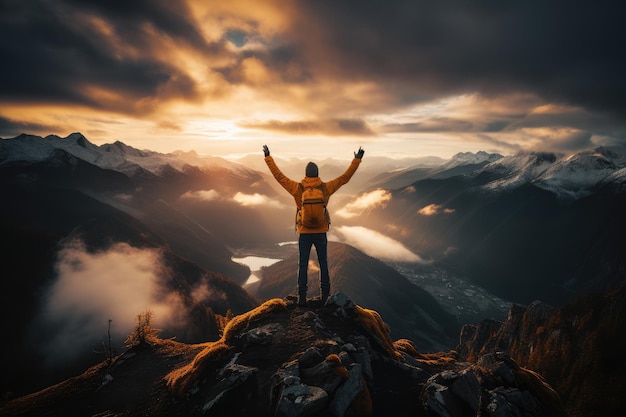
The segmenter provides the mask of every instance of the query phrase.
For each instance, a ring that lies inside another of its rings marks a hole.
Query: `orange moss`
[[[258,307],[241,315],[237,316],[230,320],[224,329],[222,340],[227,343],[231,342],[236,334],[240,333],[244,329],[248,327],[251,322],[262,315],[281,309],[286,309],[287,305],[284,300],[276,298],[277,299],[272,299],[265,302]]]
[[[246,313],[235,317],[225,325],[223,335],[220,340],[208,344],[206,348],[196,355],[192,362],[169,373],[165,378],[168,388],[176,395],[183,397],[192,383],[200,377],[210,364],[219,362],[232,348],[229,344],[241,330],[245,329],[250,323],[250,322],[264,314],[280,309],[286,309],[286,303],[280,299],[273,299],[267,301],[258,307]]]
[[[377,311],[363,308],[359,306],[355,306],[355,310],[357,314],[356,318],[359,323],[374,336],[378,339],[382,346],[392,358],[399,359],[400,357],[399,353],[395,350],[394,344],[390,334],[390,330],[387,324],[383,320]]]
[[[211,363],[215,363],[219,361],[230,351],[231,347],[227,345],[221,340],[210,344],[195,357],[192,362],[180,368],[174,370],[168,374],[165,378],[168,387],[172,393],[180,397],[184,397],[190,386],[208,367]]]
[[[329,354],[325,359],[326,361],[330,363],[333,368],[335,369],[335,373],[340,376],[345,380],[348,378],[348,372],[344,365],[342,363],[339,357],[339,355],[335,354]]]
[[[421,355],[421,358],[418,358],[419,362],[426,364],[432,365],[436,365],[440,366],[455,362],[456,360],[454,354],[450,353],[440,352],[435,353],[426,353]]]
[[[329,362],[334,365],[338,366],[342,366],[342,364],[339,356],[340,355],[332,353],[334,354],[330,354],[324,359],[328,362]]]
[[[423,358],[423,355],[421,355],[413,343],[413,342],[407,339],[399,339],[393,343],[394,349],[397,351],[403,352],[409,355],[414,358]]]

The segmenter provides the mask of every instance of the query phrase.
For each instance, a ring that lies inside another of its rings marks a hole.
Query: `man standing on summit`
[[[308,163],[305,170],[305,178],[298,182],[288,178],[279,169],[270,154],[269,148],[264,144],[263,149],[266,162],[271,172],[280,185],[288,191],[294,198],[297,207],[296,226],[299,236],[298,305],[306,306],[306,301],[308,281],[308,265],[311,248],[315,244],[320,270],[321,301],[325,304],[330,292],[330,282],[327,257],[327,235],[330,225],[330,218],[327,211],[327,206],[330,196],[342,186],[348,182],[356,171],[364,154],[364,150],[360,147],[358,151],[354,153],[354,158],[346,171],[340,176],[328,182],[324,182],[320,179],[317,165],[312,162]]]

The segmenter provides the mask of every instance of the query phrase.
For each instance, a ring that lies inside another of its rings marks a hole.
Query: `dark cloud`
[[[475,124],[465,120],[460,120],[442,117],[435,117],[425,122],[413,123],[396,123],[383,126],[382,130],[389,133],[425,132],[447,132],[470,131],[474,131],[478,129]]]
[[[57,131],[59,128],[40,124],[16,121],[0,116],[0,138],[12,138],[21,134],[24,133],[40,135],[46,135],[53,131]]]
[[[214,46],[206,45],[191,23],[183,1],[79,1],[69,0],[52,2],[35,0],[28,2],[9,0],[3,1],[0,22],[0,46],[4,63],[0,72],[0,98],[23,102],[76,103],[96,108],[112,109],[123,112],[138,113],[149,111],[154,103],[150,100],[162,94],[167,98],[176,97],[193,98],[196,94],[194,83],[190,77],[173,65],[155,58],[151,51],[158,51],[159,45],[155,45],[155,32],[190,46],[210,51]],[[139,51],[134,57],[129,50]]]
[[[246,123],[243,127],[263,129],[292,134],[322,134],[332,136],[350,135],[357,136],[374,136],[375,134],[363,120],[357,119],[325,119],[327,120],[304,121],[296,121],[284,122],[277,120],[271,120],[267,122],[259,123]]]
[[[292,122],[270,121],[247,126],[283,132],[334,135],[375,135],[365,120],[376,114],[388,115],[397,110],[451,96],[474,94],[487,99],[531,96],[537,103],[520,103],[520,111],[493,112],[470,120],[461,114],[441,115],[382,126],[382,133],[415,132],[467,132],[484,134],[484,139],[504,147],[500,133],[527,128],[556,127],[577,130],[576,137],[562,146],[579,146],[590,135],[608,142],[626,141],[626,81],[626,63],[621,53],[626,36],[621,27],[621,4],[612,0],[587,1],[403,0],[284,1],[281,8],[236,0],[206,7],[207,16],[194,16],[186,0],[0,0],[0,102],[75,104],[137,115],[147,114],[168,101],[198,101],[226,95],[232,86],[249,85],[262,98],[306,109],[310,115],[308,120]],[[273,26],[264,13],[242,13],[246,7],[266,8],[290,23]],[[544,103],[558,104],[569,110],[558,113],[531,114],[532,106]],[[194,67],[192,71],[172,54],[184,48]],[[201,25],[216,24],[213,42],[206,39]]]
[[[198,31],[189,9],[184,0],[65,0],[68,6],[80,10],[92,11],[113,23],[122,34],[129,37],[129,41],[135,42],[144,36],[142,25],[148,23],[158,31],[200,48],[206,47],[204,40]]]
[[[349,0],[340,2],[304,2],[298,23],[292,36],[316,54],[324,70],[338,77],[349,79],[373,79],[396,91],[401,101],[413,102],[421,97],[428,98],[471,91],[489,95],[515,91],[531,92],[546,99],[622,115],[626,109],[626,84],[623,80],[626,65],[619,52],[626,38],[621,28],[621,7],[613,1],[544,1],[504,2],[497,0],[468,1],[458,0],[443,1],[435,0],[382,2],[374,0]],[[314,44],[321,40],[326,48]]]

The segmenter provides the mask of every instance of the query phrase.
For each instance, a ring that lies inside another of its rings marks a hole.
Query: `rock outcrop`
[[[389,329],[378,313],[355,305],[344,293],[335,293],[323,307],[319,301],[310,301],[308,308],[297,307],[293,298],[271,300],[227,327],[221,340],[207,347],[189,366],[172,372],[167,378],[170,391],[192,412],[202,414],[211,411],[210,416],[246,414],[295,417],[316,415],[335,416],[437,415],[442,416],[471,415],[546,416],[565,415],[559,397],[539,375],[520,367],[509,356],[501,354],[486,354],[473,363],[457,361],[456,352],[421,354],[410,340],[391,341]],[[244,367],[237,372],[247,376],[232,377],[232,367]],[[255,383],[239,382],[253,378]]]
[[[558,395],[538,374],[521,367],[508,355],[500,353],[484,354],[472,362],[460,361],[456,352],[420,353],[413,342],[406,339],[392,341],[389,328],[377,311],[362,308],[343,293],[335,293],[324,306],[319,299],[310,300],[307,307],[298,307],[295,297],[269,300],[255,309],[234,318],[228,323],[218,341],[197,345],[187,345],[168,340],[137,348],[129,355],[117,358],[111,367],[94,368],[83,375],[26,398],[14,400],[1,409],[0,415],[39,415],[44,412],[47,416],[78,415],[168,416],[173,415],[240,416],[247,415],[293,417],[316,416],[518,416],[533,417],[566,415]]]
[[[622,359],[626,343],[626,287],[622,287],[605,294],[592,294],[584,296],[561,308],[557,309],[537,301],[527,306],[513,305],[505,321],[485,320],[477,325],[464,325],[457,350],[460,360],[473,361],[497,352],[505,352],[520,365],[538,372],[560,395],[571,417],[598,417],[610,415],[622,415],[626,410],[626,399],[623,394],[626,383],[626,362]]]

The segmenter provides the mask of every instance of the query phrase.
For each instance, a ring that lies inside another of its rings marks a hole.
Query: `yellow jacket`
[[[301,182],[295,181],[285,176],[280,170],[271,156],[266,156],[265,161],[273,175],[280,185],[293,196],[297,207],[300,209],[302,197],[302,191],[301,184],[305,187],[313,186],[314,187],[324,184],[326,192],[325,195],[327,205],[329,197],[350,180],[362,161],[358,158],[354,158],[346,171],[340,176],[330,181],[325,183],[318,177],[304,177]],[[329,231],[329,225],[328,223],[323,226],[318,228],[308,228],[299,224],[298,232],[302,234],[313,233],[321,233]]]

